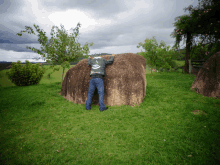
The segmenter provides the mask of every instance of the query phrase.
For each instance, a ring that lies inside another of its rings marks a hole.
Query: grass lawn
[[[57,94],[61,91],[61,70],[56,72],[51,75],[51,79],[47,79],[48,70],[38,85],[18,87],[11,83],[7,78],[4,70],[0,72],[0,96],[0,128],[1,132],[0,141],[0,164],[42,165],[46,164],[57,165],[64,165],[80,164],[91,165],[123,164],[174,165],[179,164],[186,165],[219,164],[220,162],[220,99],[205,97],[190,90],[191,85],[195,79],[195,75],[182,74],[180,69],[178,73],[153,73],[152,77],[147,66],[147,88],[146,95],[142,103],[138,106],[133,107],[125,105],[121,106],[111,106],[107,111],[99,112],[99,106],[92,105],[90,111],[85,110],[85,105],[74,104]],[[190,112],[194,110],[201,110],[208,115],[196,115]]]

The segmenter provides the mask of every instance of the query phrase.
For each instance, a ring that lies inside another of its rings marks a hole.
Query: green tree
[[[214,35],[216,40],[218,37],[216,31],[218,31],[219,21],[218,23],[217,18],[213,20],[212,18],[213,23],[208,24],[210,20],[211,19],[207,19],[210,18],[211,14],[208,16],[206,12],[214,10],[213,11],[213,12],[217,10],[219,4],[217,3],[213,4],[212,2],[212,5],[207,5],[206,9],[203,5],[203,9],[193,9],[193,13],[189,15],[185,15],[178,17],[176,17],[176,21],[178,18],[178,21],[174,23],[176,28],[175,29],[173,33],[171,33],[171,36],[175,37],[176,39],[175,45],[172,47],[179,48],[179,43],[182,39],[182,36],[184,36],[184,39],[187,38],[186,45],[185,63],[185,67],[184,71],[189,74],[189,69],[188,71],[189,66],[190,52],[192,48],[192,43],[195,43],[193,37],[194,36],[198,36],[198,34],[207,34],[206,37],[208,39],[207,35]],[[201,28],[200,23],[201,25],[201,20],[204,20],[202,24],[204,28]],[[217,39],[214,45],[216,48]],[[188,8],[191,9],[191,6]],[[204,17],[206,17],[205,21]],[[201,41],[204,42],[204,41],[205,40]]]
[[[165,68],[170,69],[173,67],[177,66],[177,65],[174,60],[176,60],[178,55],[173,49],[169,50],[170,46],[166,46],[165,42],[163,41],[160,42],[160,45],[159,45],[154,37],[151,39],[146,38],[144,43],[138,43],[140,44],[136,47],[139,48],[141,45],[145,50],[145,52],[140,52],[139,54],[143,56],[146,60],[146,62],[151,68],[155,67],[159,69],[160,68]],[[151,70],[151,76],[152,74],[152,69]]]
[[[38,40],[41,45],[41,50],[39,50],[33,47],[33,48],[27,46],[26,48],[28,49],[32,49],[32,51],[36,52],[48,60],[45,62],[53,64],[47,69],[53,68],[53,70],[49,75],[55,71],[55,70],[59,71],[59,67],[55,68],[55,66],[59,65],[63,68],[63,72],[61,80],[61,85],[63,81],[64,72],[65,68],[70,68],[70,62],[72,62],[77,61],[79,57],[88,57],[89,50],[87,42],[81,49],[81,45],[77,42],[75,40],[78,35],[79,31],[80,23],[78,23],[76,28],[74,29],[73,29],[74,35],[72,32],[70,36],[69,37],[62,25],[61,26],[62,30],[61,30],[56,26],[53,26],[50,33],[52,37],[51,38],[48,43],[47,37],[45,36],[45,32],[37,26],[34,23],[34,26],[39,34],[38,35],[39,39]],[[24,27],[26,27],[26,31],[21,31],[21,33],[17,33],[18,36],[22,36],[22,32],[27,32],[27,30],[29,34],[35,34],[32,28],[27,26]],[[55,28],[59,31],[56,33],[56,37],[55,39],[54,32],[54,28],[57,27]],[[92,43],[89,45],[91,46],[94,44]],[[44,51],[46,53],[41,53]],[[75,29],[76,32],[74,32]],[[83,55],[86,54],[86,56]],[[68,49],[68,54],[67,52]]]
[[[219,16],[215,14],[219,12],[220,6],[219,0],[207,0],[203,1],[203,5],[199,3],[200,10],[196,9],[188,8],[184,10],[190,10],[190,13],[196,17],[196,21],[193,22],[196,23],[193,27],[197,27],[199,28],[195,31],[199,34],[203,34],[200,37],[200,41],[197,46],[193,46],[191,52],[190,51],[191,58],[199,59],[199,58],[203,59],[207,59],[215,53],[220,50],[219,44],[220,44],[219,40],[220,36],[219,34],[220,22]],[[199,57],[197,53],[201,50],[202,53],[203,51],[203,55]],[[205,51],[207,51],[212,52],[207,56],[205,56]]]

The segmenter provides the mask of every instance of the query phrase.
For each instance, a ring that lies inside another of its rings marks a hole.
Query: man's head
[[[99,57],[101,55],[96,54],[94,55],[92,56],[94,57]]]

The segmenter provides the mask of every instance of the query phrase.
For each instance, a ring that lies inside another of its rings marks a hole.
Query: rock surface
[[[196,91],[204,96],[206,96],[216,98],[220,98],[220,52],[217,52],[207,60],[204,64],[203,68],[201,68],[196,76],[196,78],[191,87],[192,91]]]
[[[104,101],[105,105],[111,106],[116,105],[120,106],[121,105],[128,105],[133,106],[136,104],[140,105],[146,93],[146,60],[141,55],[130,53],[123,54],[119,54],[115,55],[113,64],[106,65],[105,70],[105,77],[103,78],[104,86]],[[90,79],[91,66],[88,63],[88,59],[83,59],[74,66],[67,71],[63,82],[61,91],[59,94],[68,100],[78,104],[86,104]],[[94,105],[98,105],[98,92],[96,87],[92,100]],[[100,57],[102,57],[109,61],[111,55],[105,55]]]

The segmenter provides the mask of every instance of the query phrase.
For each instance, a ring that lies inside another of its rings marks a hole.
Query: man
[[[89,87],[87,99],[85,107],[87,110],[91,110],[92,98],[96,87],[98,89],[99,99],[99,103],[100,109],[99,107],[100,112],[101,112],[108,109],[108,107],[105,107],[104,100],[104,89],[103,78],[105,75],[105,65],[110,64],[112,64],[114,60],[114,56],[116,55],[112,54],[114,55],[110,57],[110,60],[105,60],[104,58],[100,57],[97,56],[92,59],[89,57],[88,60],[88,66],[89,64],[92,68],[90,75],[91,79],[89,85]]]

